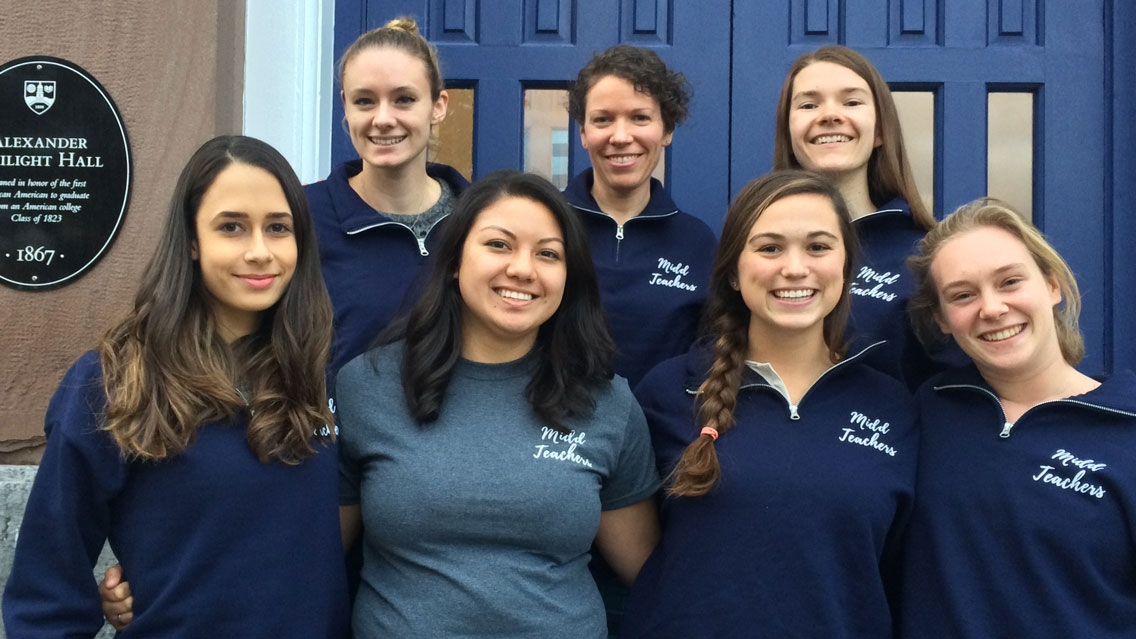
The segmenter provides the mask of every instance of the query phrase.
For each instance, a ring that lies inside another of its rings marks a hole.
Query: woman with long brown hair
[[[300,183],[283,157],[264,142],[240,136],[223,136],[207,142],[193,155],[180,176],[161,237],[128,316],[69,370],[46,411],[47,446],[28,502],[3,603],[5,627],[10,636],[94,636],[104,624],[92,568],[107,539],[131,578],[133,621],[124,635],[179,637],[228,636],[337,636],[345,631],[347,605],[335,496],[337,456],[323,374],[329,350],[331,309],[320,272],[312,221]]]
[[[843,335],[850,305],[848,284],[858,244],[840,192],[821,175],[798,171],[771,173],[746,185],[730,206],[711,277],[707,312],[710,340],[652,370],[635,389],[652,430],[652,440],[661,472],[668,475],[661,540],[633,587],[623,627],[623,637],[888,637],[891,629],[891,609],[887,595],[894,578],[894,543],[912,502],[917,442],[911,398],[899,382],[863,363],[871,348],[849,353]]]
[[[846,203],[862,246],[860,260],[849,282],[853,296],[848,336],[862,342],[888,341],[867,357],[871,365],[905,382],[912,390],[930,375],[950,364],[965,361],[956,350],[928,355],[909,328],[905,312],[912,285],[904,261],[935,220],[920,197],[906,150],[896,105],[888,86],[876,69],[862,54],[845,46],[825,46],[798,56],[786,76],[777,106],[773,170],[804,169],[821,173],[835,183]]]
[[[370,347],[400,312],[404,312],[416,300],[423,274],[458,196],[469,184],[455,168],[429,160],[436,131],[447,115],[448,97],[436,51],[420,32],[414,18],[399,17],[361,35],[343,52],[336,70],[344,113],[343,127],[359,157],[334,167],[326,179],[304,186],[316,229],[321,267],[334,312],[333,342],[329,359],[330,382],[341,366]],[[105,610],[109,621],[121,630],[119,619],[129,620],[129,587],[119,569],[111,567],[104,581]],[[359,548],[354,548],[349,562],[352,585],[358,572]]]

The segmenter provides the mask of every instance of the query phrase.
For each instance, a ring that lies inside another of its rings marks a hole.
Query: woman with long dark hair
[[[364,526],[362,583],[354,605],[353,627],[356,637],[607,637],[603,605],[586,565],[593,540],[620,576],[630,584],[658,537],[654,498],[658,483],[643,415],[623,380],[612,377],[612,343],[606,327],[584,229],[573,210],[551,184],[537,176],[502,170],[478,181],[462,196],[444,231],[428,281],[394,341],[356,358],[341,370],[337,383],[342,456],[340,497],[347,542]]]
[[[913,497],[917,441],[913,404],[900,382],[864,364],[869,349],[849,352],[843,334],[851,303],[848,287],[857,250],[856,237],[839,191],[824,176],[787,170],[760,177],[742,189],[729,208],[711,278],[707,311],[710,340],[654,368],[635,389],[650,425],[659,470],[667,476],[662,539],[633,586],[623,627],[623,637],[888,637],[892,629],[888,591],[896,582],[896,542]]]
[[[134,617],[127,635],[176,637],[276,635],[333,636],[344,632],[347,606],[334,497],[337,453],[323,377],[330,341],[331,308],[321,276],[311,216],[300,183],[283,157],[263,141],[226,135],[207,142],[192,156],[179,178],[163,232],[129,314],[70,369],[49,405],[46,419],[47,445],[29,500],[2,606],[9,636],[94,636],[104,624],[92,568],[106,539],[131,577]]]

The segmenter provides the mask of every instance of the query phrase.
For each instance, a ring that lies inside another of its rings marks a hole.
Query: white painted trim
[[[289,160],[302,182],[309,183],[326,177],[330,169],[331,123],[331,101],[333,94],[333,31],[334,0],[246,0],[246,29],[242,133],[271,143]]]

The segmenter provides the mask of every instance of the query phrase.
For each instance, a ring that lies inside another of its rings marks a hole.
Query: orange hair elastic
[[[706,426],[701,429],[700,435],[705,435],[711,437],[711,439],[716,441],[719,435],[718,431],[712,427]]]

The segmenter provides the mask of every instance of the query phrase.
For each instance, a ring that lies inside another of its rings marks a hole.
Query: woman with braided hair
[[[917,442],[912,401],[900,382],[862,363],[868,348],[849,354],[842,334],[850,311],[849,282],[858,245],[840,192],[822,176],[802,171],[783,171],[756,179],[741,191],[729,209],[711,276],[706,322],[711,335],[687,354],[664,362],[647,374],[635,390],[650,424],[659,470],[669,475],[661,541],[633,587],[623,628],[623,637],[888,637],[892,627],[889,588],[893,583],[894,543],[909,511],[913,492]]]

